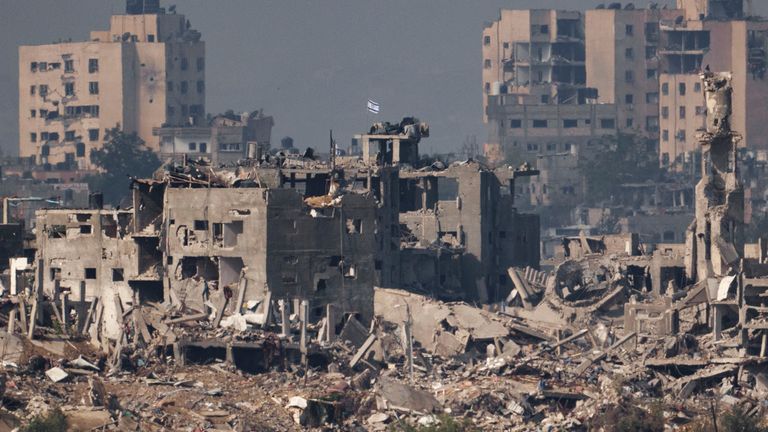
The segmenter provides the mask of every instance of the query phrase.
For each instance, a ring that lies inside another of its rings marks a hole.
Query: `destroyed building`
[[[196,313],[212,312],[220,316],[241,315],[244,305],[260,303],[261,320],[272,313],[270,300],[307,300],[312,323],[326,317],[329,306],[338,310],[335,325],[341,325],[343,317],[354,316],[363,322],[371,321],[373,286],[404,287],[439,297],[490,302],[506,297],[511,288],[507,273],[496,268],[537,265],[539,258],[538,217],[516,212],[512,195],[515,178],[537,174],[528,168],[491,171],[472,161],[445,166],[439,164],[418,168],[418,141],[429,133],[425,123],[406,118],[405,123],[364,134],[363,161],[338,157],[327,163],[300,156],[248,159],[242,164],[218,169],[204,162],[171,165],[151,179],[133,180],[133,205],[130,209],[38,210],[38,269],[42,292],[56,298],[65,291],[72,302],[96,303],[104,326],[102,336],[118,339],[121,312],[149,302],[174,304],[178,309]]]

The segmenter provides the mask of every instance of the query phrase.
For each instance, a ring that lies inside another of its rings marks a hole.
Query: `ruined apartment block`
[[[491,171],[472,161],[447,166],[435,164],[417,169],[419,140],[428,134],[427,126],[415,119],[406,119],[398,125],[381,124],[362,137],[367,161],[338,157],[327,163],[305,157],[249,159],[234,167],[215,169],[205,161],[170,165],[153,179],[137,179],[132,184],[133,206],[128,210],[41,210],[37,213],[41,236],[37,260],[44,294],[57,299],[66,293],[72,301],[80,301],[80,287],[89,305],[96,301],[103,330],[93,333],[103,338],[120,339],[119,318],[126,310],[148,304],[167,304],[186,314],[211,314],[220,318],[258,311],[264,319],[275,312],[271,304],[282,299],[295,314],[300,312],[297,301],[308,301],[307,321],[323,320],[335,328],[351,315],[366,323],[373,318],[373,286],[401,287],[443,298],[471,299],[486,303],[507,297],[512,285],[504,268],[539,264],[538,216],[517,213],[511,193],[516,179],[538,173],[526,168]]]

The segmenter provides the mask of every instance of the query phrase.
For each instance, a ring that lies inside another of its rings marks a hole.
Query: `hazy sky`
[[[195,28],[201,31],[207,46],[207,110],[214,114],[230,108],[240,111],[262,108],[275,117],[273,144],[286,134],[294,137],[297,146],[325,148],[331,127],[339,143],[346,146],[352,134],[366,130],[372,118],[366,113],[365,102],[370,97],[381,104],[381,113],[376,119],[394,121],[410,114],[429,122],[433,136],[423,142],[426,152],[457,150],[467,135],[475,135],[480,144],[486,136],[482,123],[481,34],[484,22],[497,19],[500,8],[541,8],[586,9],[607,1],[589,0],[188,0],[162,1],[164,7],[176,3],[178,13],[185,14]],[[124,12],[124,0],[0,0],[0,146],[17,153],[18,45],[47,43],[61,39],[85,40],[92,29],[107,29],[110,14]],[[758,9],[768,9],[760,0]],[[634,1],[639,6],[648,2]]]

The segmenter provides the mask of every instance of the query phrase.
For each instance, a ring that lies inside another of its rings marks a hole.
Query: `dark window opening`
[[[85,279],[89,279],[91,280],[96,279],[96,274],[97,276],[96,269],[97,268],[85,268],[84,275]]]
[[[124,269],[122,268],[113,268],[112,271],[112,281],[124,281]]]
[[[80,225],[80,233],[83,234],[91,234],[92,232],[92,226],[90,225]]]
[[[207,231],[208,229],[208,221],[202,220],[195,220],[194,223],[194,230],[199,231]]]

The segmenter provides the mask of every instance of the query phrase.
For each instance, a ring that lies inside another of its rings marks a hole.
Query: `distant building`
[[[162,159],[173,159],[178,160],[184,157],[196,159],[202,157],[210,160],[215,164],[225,164],[232,163],[249,156],[249,151],[256,157],[269,151],[271,147],[271,133],[274,122],[272,116],[264,116],[263,111],[258,111],[237,115],[230,113],[217,116],[212,119],[207,126],[166,126],[153,129],[153,134],[160,138],[160,154]]]
[[[162,125],[175,126],[201,123],[205,116],[205,45],[199,32],[192,30],[184,15],[168,14],[154,1],[127,0],[126,14],[112,16],[109,30],[91,32],[90,40],[82,42],[67,42],[19,47],[19,156],[33,158],[38,163],[71,162],[84,169],[90,168],[89,152],[102,146],[107,128],[121,127],[124,131],[137,133],[151,149],[159,150],[159,138],[152,135],[153,129]]]
[[[705,112],[699,74],[708,65],[713,70],[731,71],[733,75],[734,97],[732,124],[744,137],[742,145],[751,150],[768,150],[768,106],[763,102],[768,96],[768,22],[750,16],[744,0],[677,0],[676,9],[636,8],[631,4],[614,3],[584,13],[554,10],[502,10],[498,20],[486,25],[483,31],[482,64],[484,120],[488,123],[489,136],[484,148],[485,156],[493,163],[518,159],[533,162],[538,155],[564,151],[568,147],[620,132],[642,135],[658,144],[660,165],[678,171],[695,166],[699,152],[696,136],[704,126]]]
[[[699,73],[707,67],[714,71],[728,71],[732,72],[733,98],[731,124],[744,138],[740,145],[751,150],[768,150],[768,107],[764,102],[768,96],[768,77],[765,70],[768,65],[768,22],[755,19],[746,19],[742,0],[717,1],[691,0],[678,0],[678,5],[686,8],[686,19],[663,21],[660,27],[661,32],[660,53],[662,72],[660,79],[660,164],[676,171],[685,169],[695,162],[700,149],[696,136],[704,130],[706,111]]]

